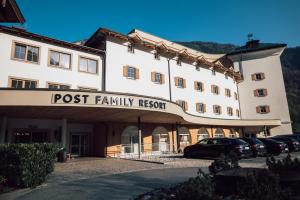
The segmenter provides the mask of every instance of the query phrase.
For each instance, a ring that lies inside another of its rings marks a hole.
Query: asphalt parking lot
[[[43,185],[34,189],[29,189],[19,190],[9,193],[0,196],[0,199],[4,199],[8,200],[13,199],[27,200],[32,199],[46,200],[51,199],[68,199],[72,200],[87,199],[129,199],[142,193],[161,187],[167,187],[186,180],[190,177],[194,177],[199,168],[207,172],[210,164],[213,160],[193,159],[187,159],[177,156],[164,164],[150,163],[146,162],[117,159],[91,158],[84,158],[78,159],[65,163],[57,163],[54,171]],[[265,161],[266,157],[243,159],[239,162],[242,167],[266,167]],[[291,153],[292,157],[300,157],[300,152]],[[288,154],[281,154],[278,158],[283,158]]]

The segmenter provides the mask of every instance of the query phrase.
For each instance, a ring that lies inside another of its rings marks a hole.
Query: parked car
[[[299,142],[300,144],[300,134],[283,134],[285,135],[274,136],[277,137],[284,137],[293,138]]]
[[[249,144],[251,149],[253,153],[253,157],[261,156],[265,156],[267,152],[266,153],[266,148],[263,142],[262,142],[256,138],[240,138]]]
[[[264,143],[266,148],[267,154],[271,155],[275,155],[276,156],[281,154],[282,153],[287,153],[289,152],[287,144],[286,144],[283,142],[278,141],[268,138],[258,138],[260,141]]]
[[[252,156],[252,152],[249,145],[244,141],[240,139],[234,138],[206,138],[208,139],[204,139],[193,145],[187,146],[184,150],[184,157],[205,158],[212,158],[219,157],[221,154],[228,155],[231,153],[235,153],[239,158],[247,157],[251,157]]]
[[[289,152],[298,151],[299,151],[300,148],[299,143],[298,141],[293,138],[289,137],[282,137],[278,135],[279,136],[272,137],[272,139],[283,142],[287,144],[289,149]]]

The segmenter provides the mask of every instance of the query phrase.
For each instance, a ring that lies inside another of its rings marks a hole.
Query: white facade
[[[174,102],[181,100],[186,102],[188,108],[186,112],[191,115],[208,118],[227,119],[280,119],[283,124],[279,127],[274,128],[270,131],[275,134],[282,133],[291,133],[291,127],[279,55],[280,56],[282,49],[272,50],[244,55],[242,60],[237,56],[230,56],[234,63],[235,70],[241,70],[244,79],[237,83],[233,76],[222,73],[216,70],[214,75],[212,72],[212,68],[200,65],[198,70],[194,63],[186,62],[182,60],[181,65],[176,64],[178,57],[167,54],[160,54],[160,59],[155,59],[154,54],[157,51],[138,44],[134,48],[134,53],[128,51],[129,41],[110,36],[105,37],[101,42],[105,42],[105,61],[100,54],[82,52],[79,45],[75,48],[65,46],[47,42],[39,39],[30,39],[12,34],[0,32],[0,71],[0,87],[9,87],[9,79],[10,77],[38,80],[38,88],[47,88],[47,82],[56,83],[70,86],[70,89],[78,89],[78,87],[90,88],[105,92],[125,93],[160,98]],[[20,61],[13,58],[14,51],[13,46],[14,42],[39,47],[39,63],[33,63]],[[49,66],[49,51],[51,50],[71,54],[71,69],[65,69]],[[98,66],[97,74],[85,73],[79,71],[79,56],[97,60]],[[139,79],[132,79],[124,76],[123,66],[131,66],[139,69]],[[158,84],[151,81],[151,72],[157,72],[163,74],[165,79],[163,84]],[[253,96],[253,90],[259,88],[267,88],[269,94],[263,98]],[[255,82],[251,80],[251,73],[263,72],[266,76],[265,80]],[[270,105],[271,112],[264,114],[257,113],[255,108],[259,105]],[[186,80],[186,86],[182,88],[177,87],[175,83],[175,77],[180,77]],[[205,103],[206,111],[200,114],[196,108],[196,103]],[[202,82],[204,86],[204,91],[199,91],[195,90],[194,85],[195,81]],[[219,88],[219,94],[213,94],[210,87],[216,84]],[[213,109],[214,104],[220,106],[222,110],[221,114],[216,114]],[[231,97],[225,95],[225,89],[230,89]],[[232,108],[232,116],[227,113],[227,107]],[[212,56],[208,60],[216,59],[221,56]],[[181,46],[174,43],[169,43],[177,48]],[[198,56],[202,52],[191,52]],[[239,95],[239,99],[235,99],[235,93]],[[241,116],[237,116],[237,112],[241,111]],[[183,52],[188,51],[183,48]],[[104,81],[106,85],[102,85]]]
[[[170,68],[171,90],[171,100],[170,97],[170,93],[168,69],[168,58],[161,55],[159,60],[154,58],[154,50],[137,47],[134,49],[134,53],[128,52],[128,42],[123,42],[111,38],[106,41],[106,91],[111,92],[118,92],[136,94],[161,98],[175,102],[178,100],[183,100],[187,102],[188,108],[187,112],[194,115],[213,118],[236,119],[240,118],[236,114],[236,109],[239,109],[239,102],[234,97],[234,93],[237,92],[237,83],[230,77],[226,78],[224,74],[217,72],[215,76],[212,74],[212,70],[200,67],[200,70],[196,70],[196,66],[185,62],[178,66],[175,58],[169,60]],[[131,79],[123,76],[123,66],[128,65],[139,69],[140,79]],[[151,72],[158,72],[165,75],[165,84],[157,84],[151,81]],[[183,77],[186,81],[186,88],[179,88],[175,86],[175,77]],[[194,88],[194,81],[198,81],[204,83],[204,92],[196,91]],[[196,103],[202,103],[206,104],[206,113],[200,113],[196,111]],[[213,113],[213,105],[218,105],[222,107],[222,113],[219,115]],[[218,85],[221,93],[217,95],[211,92],[211,85]],[[231,97],[225,97],[225,87],[231,90]],[[231,107],[233,110],[233,115],[229,116],[227,113],[227,107]]]
[[[270,129],[271,135],[278,134],[288,134],[292,133],[291,123],[285,89],[280,59],[283,48],[272,49],[252,52],[229,56],[234,62],[236,70],[241,70],[243,77],[243,81],[238,84],[239,96],[240,96],[241,116],[242,119],[280,119],[282,124],[281,126]],[[266,105],[270,107],[270,112],[263,114],[257,113],[256,107],[260,105]],[[254,95],[254,90],[261,88],[267,90],[267,95],[262,97],[258,97]],[[258,81],[254,81],[251,76],[256,73],[265,73],[265,79]]]
[[[37,41],[31,39],[27,39],[20,37],[15,36],[4,33],[0,33],[0,63],[1,61],[0,70],[1,70],[0,77],[0,87],[8,87],[8,82],[9,77],[21,78],[28,79],[38,80],[38,88],[47,88],[47,82],[57,83],[62,84],[70,85],[72,89],[78,89],[78,87],[87,87],[96,88],[101,91],[102,83],[102,60],[100,56],[66,48]],[[13,59],[13,43],[16,42],[23,44],[35,46],[39,47],[40,52],[39,57],[39,63],[35,63],[25,62]],[[57,51],[71,54],[71,69],[65,69],[53,67],[48,65],[49,54],[49,50],[53,50]],[[98,74],[91,74],[78,71],[79,60],[79,56],[81,56],[94,59],[98,61]]]

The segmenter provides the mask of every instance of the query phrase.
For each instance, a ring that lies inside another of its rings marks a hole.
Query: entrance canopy
[[[0,116],[23,118],[58,119],[65,118],[69,120],[76,121],[96,122],[101,121],[132,122],[136,122],[138,117],[141,117],[142,121],[146,123],[170,123],[193,124],[220,126],[235,126],[239,127],[260,126],[267,126],[272,127],[281,125],[281,121],[276,119],[272,120],[252,120],[230,119],[220,119],[200,117],[189,114],[183,111],[181,107],[177,104],[163,99],[137,95],[120,93],[92,92],[85,92],[76,90],[60,91],[41,89],[28,90],[24,89],[6,89],[0,89]]]

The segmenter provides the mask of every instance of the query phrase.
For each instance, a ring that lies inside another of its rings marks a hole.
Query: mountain
[[[289,107],[291,118],[293,122],[293,128],[294,132],[300,132],[300,47],[293,48],[286,48],[281,56],[281,60],[285,85]],[[222,44],[211,42],[191,41],[193,42],[175,42],[183,45],[193,49],[201,51],[205,53],[228,53],[232,51],[238,47],[238,46],[231,44]]]

